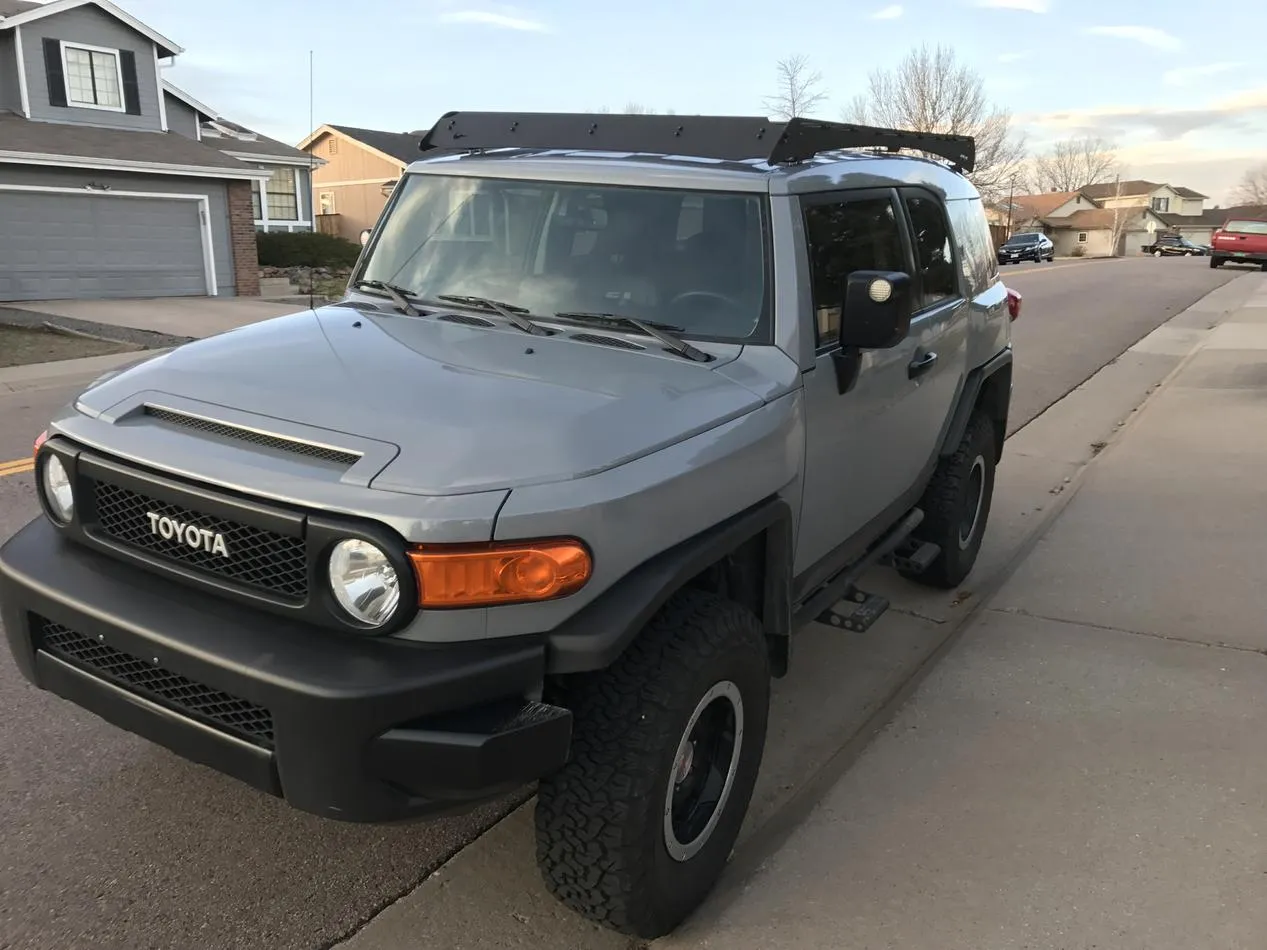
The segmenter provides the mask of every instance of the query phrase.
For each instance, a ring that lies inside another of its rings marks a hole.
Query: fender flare
[[[1007,372],[1008,399],[1010,403],[1013,352],[1010,345],[985,363],[969,372],[967,376],[953,415],[940,447],[939,457],[947,457],[954,454],[963,437],[982,390],[989,379],[1002,372]],[[1001,421],[1005,429],[1008,403],[1002,405]],[[1001,439],[997,450],[1002,453]]]
[[[762,622],[767,635],[790,636],[793,533],[792,510],[784,498],[773,496],[641,563],[591,602],[546,635],[546,675],[560,675],[594,671],[610,667],[656,613],[680,589],[711,566],[762,532],[766,533],[763,609]]]

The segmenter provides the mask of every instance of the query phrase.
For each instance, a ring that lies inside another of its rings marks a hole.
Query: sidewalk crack
[[[1172,642],[1267,656],[1267,648],[1256,648],[1219,641],[1210,641],[1176,635],[1137,630],[1092,622],[1053,616],[1029,611],[1023,608],[990,608],[991,613],[1007,614],[1074,626]]]

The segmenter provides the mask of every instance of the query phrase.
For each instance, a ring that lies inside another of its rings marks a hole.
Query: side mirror
[[[913,310],[911,280],[908,274],[900,272],[876,271],[856,271],[849,275],[846,282],[840,328],[840,340],[843,348],[872,349],[886,349],[898,345],[908,334]]]
[[[365,229],[360,232],[359,240],[362,246],[367,244],[371,235],[371,229]]]

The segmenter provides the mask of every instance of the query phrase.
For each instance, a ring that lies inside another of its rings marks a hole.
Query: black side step
[[[919,574],[928,569],[941,553],[940,545],[930,542],[922,542],[908,537],[887,557],[881,562],[898,570],[912,574]]]
[[[860,609],[867,609],[868,597],[873,597],[857,590],[857,581],[874,565],[886,559],[906,541],[923,520],[924,514],[920,508],[913,508],[858,560],[827,581],[794,610],[792,628],[797,629],[809,623],[826,617],[840,600],[847,597],[860,606],[848,618],[853,619]],[[877,607],[876,619],[889,605],[885,599],[876,597],[868,614]],[[834,623],[829,618],[821,622]],[[866,626],[874,622],[874,617]]]
[[[847,593],[845,600],[854,605],[849,613],[842,613],[837,605],[831,607],[817,618],[818,622],[860,633],[867,631],[890,607],[890,600],[880,595],[867,593],[855,588]]]

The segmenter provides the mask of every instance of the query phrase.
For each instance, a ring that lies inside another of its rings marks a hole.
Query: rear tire
[[[623,934],[650,941],[669,933],[705,899],[722,872],[743,822],[761,763],[767,724],[771,681],[767,645],[759,618],[742,606],[712,594],[689,589],[674,595],[610,669],[578,677],[568,688],[567,704],[575,715],[570,762],[539,784],[536,818],[537,862],[547,887],[558,900],[583,917]],[[710,810],[709,799],[721,802]]]
[[[913,536],[918,540],[937,544],[942,549],[937,558],[925,571],[917,573],[902,571],[903,576],[924,585],[942,589],[956,588],[971,571],[978,555],[990,513],[996,468],[996,442],[993,422],[983,413],[977,412],[972,416],[955,454],[941,460],[920,504],[925,516]]]
[[[1216,269],[1222,266],[1223,260],[1217,257],[1211,256],[1209,265],[1211,269]]]

